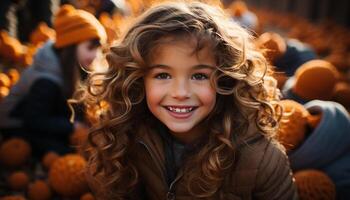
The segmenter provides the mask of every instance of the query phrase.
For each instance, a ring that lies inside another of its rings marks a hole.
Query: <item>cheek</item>
[[[97,52],[97,50],[89,50],[85,48],[80,48],[78,51],[78,59],[80,63],[88,64],[92,64],[90,63],[95,59]]]
[[[145,83],[145,87],[146,99],[148,106],[151,111],[155,109],[155,105],[156,106],[160,103],[163,98],[165,94],[163,87],[162,87],[158,84],[157,84],[152,81],[147,81],[146,79]]]
[[[197,96],[201,102],[204,106],[208,106],[211,110],[213,108],[216,102],[216,91],[210,86],[206,87],[200,87],[195,89]]]
[[[86,55],[86,51],[85,53],[84,49],[80,48],[80,50],[79,48],[77,54],[78,60],[80,63],[84,61],[86,58],[85,59]]]

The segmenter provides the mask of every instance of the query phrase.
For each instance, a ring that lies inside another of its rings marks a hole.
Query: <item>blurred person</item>
[[[19,81],[14,85],[9,94],[0,104],[0,129],[5,137],[17,136],[21,136],[29,140],[32,144],[35,151],[40,154],[46,151],[51,150],[61,153],[66,153],[71,150],[68,146],[69,142],[69,138],[75,129],[84,127],[79,123],[71,123],[70,118],[71,112],[67,103],[67,99],[71,98],[78,83],[86,78],[86,72],[81,68],[90,65],[96,56],[99,48],[106,40],[106,34],[104,29],[97,19],[92,15],[86,11],[74,9],[71,5],[63,5],[57,14],[53,25],[56,32],[56,38],[55,42],[49,40],[35,55],[33,65],[23,72]]]

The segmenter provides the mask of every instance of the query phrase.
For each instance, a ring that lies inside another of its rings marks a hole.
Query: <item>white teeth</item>
[[[167,109],[173,112],[180,113],[187,113],[192,111],[193,109],[193,107],[185,108],[181,108],[167,107]]]

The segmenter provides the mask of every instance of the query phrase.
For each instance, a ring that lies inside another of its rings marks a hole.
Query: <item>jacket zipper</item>
[[[173,180],[168,188],[168,191],[166,196],[167,200],[175,200],[176,195],[175,194],[174,187],[176,182],[182,177],[182,173],[180,172],[178,173],[181,175],[177,175],[177,176],[174,181]],[[152,159],[155,159],[155,157],[152,153],[147,145],[142,141],[137,141],[145,147],[147,151],[150,155]],[[163,177],[165,177],[164,173],[163,171]]]
[[[182,177],[182,175],[178,175],[175,179],[175,180],[171,182],[170,187],[168,189],[167,196],[167,200],[175,200],[175,195],[176,197],[175,193],[174,188],[175,183]]]

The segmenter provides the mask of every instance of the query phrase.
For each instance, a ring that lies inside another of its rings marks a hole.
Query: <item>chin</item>
[[[171,132],[175,133],[179,133],[179,134],[188,132],[192,129],[192,125],[191,127],[187,125],[166,125]]]

